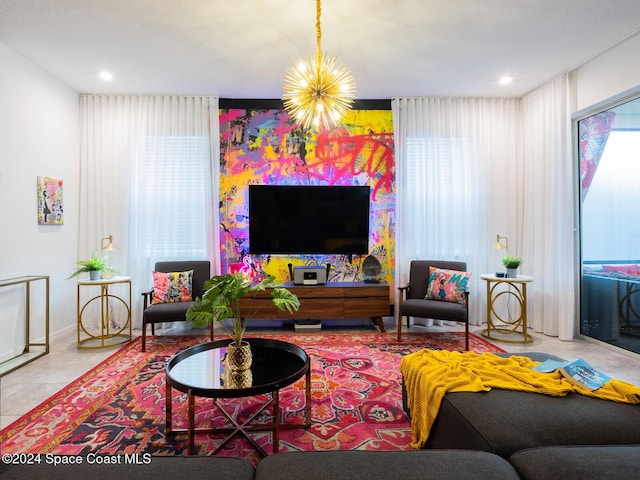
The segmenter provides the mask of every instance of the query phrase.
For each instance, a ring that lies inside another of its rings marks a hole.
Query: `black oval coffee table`
[[[311,422],[311,399],[310,358],[303,349],[293,344],[278,340],[258,338],[246,338],[251,347],[253,362],[251,369],[244,379],[230,378],[227,371],[225,359],[230,339],[209,342],[191,347],[176,354],[168,362],[166,368],[166,434],[187,433],[188,439],[188,455],[194,455],[195,433],[224,433],[228,434],[211,454],[216,455],[237,433],[242,435],[264,456],[268,455],[248,433],[258,431],[273,431],[273,454],[279,451],[279,429],[308,427]],[[279,405],[279,390],[292,384],[305,375],[305,387],[306,399],[304,424],[280,424]],[[268,393],[269,397],[264,405],[247,420],[240,423],[219,406],[216,399],[249,397]],[[219,409],[232,425],[227,427],[196,428],[194,424],[195,412],[195,397],[212,398]],[[173,388],[187,394],[188,421],[186,429],[172,429],[172,392]],[[250,425],[251,421],[273,403],[272,424]]]

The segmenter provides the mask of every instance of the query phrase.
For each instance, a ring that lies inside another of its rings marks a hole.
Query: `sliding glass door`
[[[587,336],[636,353],[640,353],[640,104],[639,91],[609,103],[576,115],[574,121],[579,167],[580,271],[580,334]]]

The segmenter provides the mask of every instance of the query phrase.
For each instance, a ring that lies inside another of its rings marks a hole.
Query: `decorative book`
[[[566,361],[546,360],[533,368],[533,370],[541,372],[549,372],[558,371],[572,383],[578,386],[586,388],[590,390],[595,390],[599,388],[612,378],[594,368],[582,359],[575,359],[567,362]]]

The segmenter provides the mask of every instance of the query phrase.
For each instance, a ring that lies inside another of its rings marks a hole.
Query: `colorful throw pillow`
[[[602,268],[604,272],[611,273],[621,273],[634,276],[640,276],[640,266],[636,264],[629,264],[625,265],[603,265]]]
[[[429,267],[429,282],[425,299],[439,300],[449,302],[465,303],[465,292],[467,288],[468,280],[472,274],[466,272]]]
[[[154,286],[152,304],[186,302],[192,300],[192,284],[193,270],[181,272],[153,272],[153,278]]]

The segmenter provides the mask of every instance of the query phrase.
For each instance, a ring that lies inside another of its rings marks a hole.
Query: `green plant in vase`
[[[206,327],[213,321],[223,321],[228,318],[232,318],[231,347],[248,347],[247,343],[242,341],[246,329],[244,318],[254,316],[259,310],[259,306],[243,317],[240,310],[240,301],[246,297],[255,298],[259,292],[264,291],[268,288],[272,288],[271,295],[273,304],[280,310],[291,313],[298,310],[300,303],[297,296],[285,288],[276,286],[275,277],[268,275],[259,283],[252,283],[250,279],[241,273],[218,275],[211,278],[204,283],[204,292],[201,298],[197,297],[186,313],[187,322],[196,327]],[[245,368],[237,368],[242,371]]]
[[[75,263],[80,266],[76,270],[69,278],[75,277],[85,272],[89,272],[91,280],[97,280],[101,277],[112,276],[115,271],[113,268],[107,266],[106,263],[107,257],[101,257],[96,253],[94,252],[89,260],[80,260]]]
[[[523,260],[519,257],[511,256],[506,256],[502,258],[502,262],[505,267],[507,271],[507,278],[513,278],[517,277],[517,270],[521,264]]]

